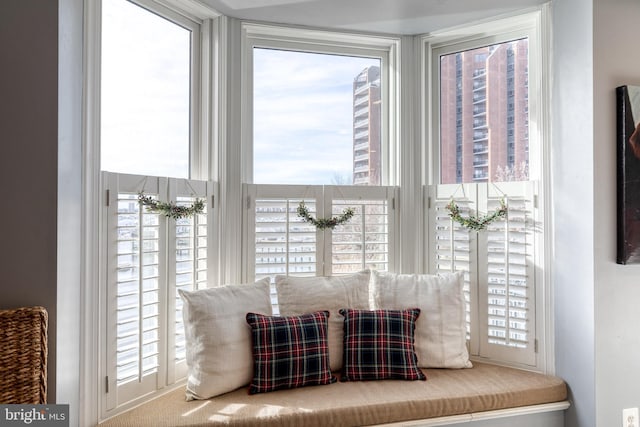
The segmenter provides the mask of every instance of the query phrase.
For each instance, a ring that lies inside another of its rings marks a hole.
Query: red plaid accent
[[[419,308],[402,310],[364,310],[342,309],[338,312],[345,317],[344,324],[344,361],[341,381],[376,380],[385,379],[426,380],[426,377],[418,367],[417,360],[414,350],[414,338],[415,322],[421,312]]]
[[[248,313],[246,319],[252,330],[254,369],[254,375],[249,390],[250,394],[265,392],[281,389],[294,388],[309,385],[318,385],[334,383],[336,379],[331,373],[329,366],[327,335],[328,310],[303,315],[283,317]]]

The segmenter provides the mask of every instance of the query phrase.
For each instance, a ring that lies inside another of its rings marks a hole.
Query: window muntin
[[[197,45],[197,39],[194,35],[194,24],[166,11],[171,20],[126,0],[103,0],[102,23],[101,92],[101,169],[114,172],[187,178],[191,176],[190,159],[192,140],[193,89],[198,86],[193,80],[194,49]]]
[[[529,180],[528,96],[529,42],[527,37],[471,49],[442,54],[439,58],[440,126],[440,180],[441,184],[483,182],[524,181]]]
[[[375,58],[254,47],[253,55],[253,182],[261,184],[381,185],[381,144],[381,59]]]

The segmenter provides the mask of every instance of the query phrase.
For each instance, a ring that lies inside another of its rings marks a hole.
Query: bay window
[[[342,275],[366,269],[403,273],[465,272],[469,348],[472,357],[542,371],[549,367],[542,355],[548,351],[548,273],[544,263],[549,256],[545,166],[547,152],[544,65],[541,12],[470,27],[462,36],[454,31],[424,36],[379,36],[242,22],[225,18],[215,22],[179,8],[190,1],[102,0],[101,66],[95,90],[99,95],[97,146],[100,152],[99,195],[98,244],[100,327],[100,418],[109,417],[180,383],[186,371],[178,289],[196,289],[234,282],[248,282],[277,275]],[[138,203],[139,194],[185,206],[204,200],[204,212],[178,220],[150,212]],[[489,215],[506,205],[506,215],[477,233],[452,220],[448,206],[453,200],[463,217]],[[318,229],[297,214],[302,202],[313,219],[338,217],[351,208],[354,216],[336,228]],[[213,61],[228,62],[213,69]]]

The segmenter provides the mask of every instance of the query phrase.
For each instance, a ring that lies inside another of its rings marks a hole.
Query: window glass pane
[[[254,184],[338,184],[379,185],[381,181],[380,140],[381,136],[380,59],[255,48],[254,53],[254,115],[253,160]]]
[[[440,56],[440,180],[441,184],[498,181],[522,181],[529,178],[528,61],[528,38]]]
[[[136,174],[188,178],[189,174],[190,122],[190,93],[191,31],[125,0],[103,0],[101,92],[101,169],[109,171]]]

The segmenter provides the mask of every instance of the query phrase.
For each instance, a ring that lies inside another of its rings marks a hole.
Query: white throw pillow
[[[344,317],[337,312],[342,308],[363,309],[369,309],[369,289],[370,271],[366,270],[351,275],[324,277],[305,277],[283,276],[279,275],[275,277],[280,314],[285,316],[298,315],[319,311],[328,310],[330,314],[328,322],[328,340],[330,369],[333,371],[338,370],[342,367],[343,353],[343,339]]]
[[[405,309],[409,307],[416,307],[422,310],[416,322],[415,339],[415,349],[419,366],[425,368],[472,368],[466,344],[466,329],[463,273],[436,275],[398,274],[373,271],[373,290],[376,307],[383,309]]]
[[[250,383],[253,376],[253,367],[251,330],[246,321],[246,313],[251,312],[272,315],[269,277],[252,284],[242,285],[230,285],[193,291],[178,290],[183,302],[183,316],[186,340],[186,358],[188,369],[186,393],[187,400],[204,399],[232,391]]]

